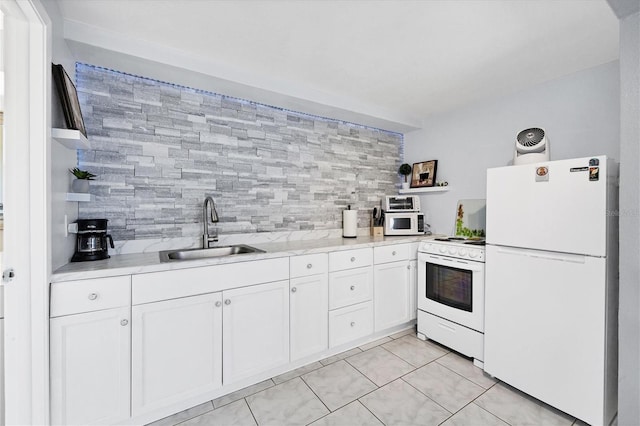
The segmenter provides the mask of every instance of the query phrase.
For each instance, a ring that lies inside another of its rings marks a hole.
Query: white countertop
[[[413,242],[431,239],[437,236],[394,236],[380,237],[360,236],[356,238],[329,238],[321,239],[249,244],[254,247],[265,251],[265,253],[256,253],[205,259],[166,262],[162,263],[157,252],[114,255],[105,260],[70,263],[56,270],[51,277],[51,283],[64,281],[99,278],[124,275],[173,270],[274,258],[361,248]]]

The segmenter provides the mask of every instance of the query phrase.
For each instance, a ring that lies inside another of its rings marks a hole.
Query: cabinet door
[[[409,263],[409,267],[410,293],[410,320],[417,320],[417,283],[418,279],[417,274],[417,261],[412,259]]]
[[[133,306],[132,311],[133,322],[132,335],[132,410],[134,416],[195,396],[214,390],[221,387],[222,355],[222,322],[221,292]]]
[[[224,358],[223,377],[225,385],[254,375],[289,362],[289,280],[275,282],[236,289],[223,292],[224,305],[223,314],[223,354]]]
[[[290,337],[291,341],[290,348],[291,361],[325,350],[328,346],[328,278],[326,273],[320,275],[291,279],[290,284]]]
[[[374,308],[375,328],[376,332],[410,321],[411,317],[411,297],[410,264],[409,260],[378,265],[374,266],[374,298],[375,304]]]
[[[130,415],[130,316],[128,307],[60,317],[50,320],[51,412],[51,424],[75,424],[80,425],[115,424],[127,419]]]

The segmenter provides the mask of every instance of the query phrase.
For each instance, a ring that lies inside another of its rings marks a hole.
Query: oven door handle
[[[418,257],[420,262],[431,263],[436,265],[447,266],[455,267],[461,269],[467,269],[473,271],[482,271],[483,264],[478,265],[477,262],[471,262],[459,259],[451,259],[429,254],[420,254]]]

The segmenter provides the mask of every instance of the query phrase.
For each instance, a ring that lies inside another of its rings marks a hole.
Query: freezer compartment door
[[[518,166],[487,169],[487,242],[491,244],[572,253],[586,254],[594,256],[605,256],[606,250],[607,200],[607,160],[605,156],[595,157],[599,162],[597,176],[590,175],[589,166],[590,158],[572,159]],[[546,167],[546,176],[538,176],[545,171],[537,171],[541,167]]]
[[[605,259],[584,256],[486,246],[485,371],[499,379],[555,407],[591,424],[609,424],[604,418],[605,368]]]

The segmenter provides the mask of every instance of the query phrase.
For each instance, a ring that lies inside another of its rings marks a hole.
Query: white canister
[[[358,210],[343,210],[343,238],[357,238],[357,220]]]

